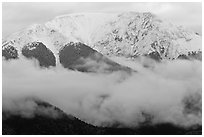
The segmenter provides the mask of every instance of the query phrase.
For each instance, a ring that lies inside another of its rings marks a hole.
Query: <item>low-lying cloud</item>
[[[125,61],[127,66],[137,70],[137,73],[133,73],[121,82],[120,80],[125,74],[122,72],[114,72],[110,74],[97,73],[85,73],[69,70],[62,67],[61,66],[44,69],[39,68],[37,64],[32,61],[24,59],[18,59],[20,60],[2,61],[3,69],[3,111],[21,115],[27,117],[32,117],[38,112],[43,114],[50,113],[56,113],[52,109],[48,111],[44,108],[36,112],[36,103],[31,99],[33,98],[50,103],[63,111],[67,114],[70,114],[88,123],[99,126],[111,126],[117,124],[121,126],[134,127],[138,126],[142,123],[147,122],[151,124],[166,123],[171,123],[180,126],[187,127],[202,124],[202,101],[201,97],[202,91],[202,67],[201,61],[192,61],[182,60],[168,61],[161,63],[157,63],[148,68],[144,67],[144,62],[138,61]],[[124,64],[123,61],[117,61],[119,62]]]

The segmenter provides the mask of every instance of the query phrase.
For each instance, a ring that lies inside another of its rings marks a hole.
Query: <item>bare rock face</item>
[[[34,43],[30,43],[26,45],[22,48],[22,53],[25,57],[30,58],[34,58],[38,60],[39,61],[39,65],[42,67],[56,66],[56,60],[54,55],[51,50],[50,50],[41,42],[32,42]]]
[[[183,55],[183,54],[178,56],[178,60],[179,59],[193,60],[194,59],[202,61],[202,52],[201,51],[199,52],[189,52],[188,55]]]
[[[18,53],[17,49],[8,43],[7,43],[3,45],[2,50],[2,55],[6,60],[13,59],[17,59],[18,57]]]
[[[126,67],[114,62],[95,50],[86,45],[82,43],[69,43],[66,45],[60,50],[59,55],[60,62],[64,67],[69,69],[76,70],[84,72],[96,72],[100,71],[104,72],[123,71],[131,72],[132,71],[130,68]]]

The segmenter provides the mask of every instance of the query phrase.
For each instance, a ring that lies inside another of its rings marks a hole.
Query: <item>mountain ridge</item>
[[[44,24],[36,24],[31,26],[26,29],[8,37],[4,40],[3,45],[6,43],[13,46],[18,49],[22,49],[22,46],[30,42],[37,41],[44,43],[56,56],[61,48],[65,45],[70,42],[80,42],[85,44],[96,50],[101,53],[108,56],[117,56],[134,57],[142,55],[149,54],[153,52],[157,52],[162,59],[174,59],[181,55],[188,55],[189,52],[200,52],[202,48],[201,47],[201,37],[195,33],[184,29],[183,27],[173,25],[167,22],[163,22],[154,15],[150,13],[125,12],[120,14],[96,13],[90,13],[86,14],[82,13],[59,16],[48,22]]]

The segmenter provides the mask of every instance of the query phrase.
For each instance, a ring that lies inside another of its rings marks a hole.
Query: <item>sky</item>
[[[27,3],[23,2],[19,3],[11,2],[4,2],[2,5],[2,22],[3,38],[30,25],[37,23],[43,23],[53,19],[54,17],[65,14],[85,12],[103,12],[107,13],[120,12],[134,11],[139,12],[150,12],[157,15],[162,19],[166,20],[174,24],[178,25],[182,25],[193,30],[194,31],[202,34],[202,3],[197,2],[195,3],[190,2],[176,3],[171,3],[163,2],[165,3],[154,2],[152,3],[148,2],[144,3],[138,2],[133,3],[131,2],[120,2],[116,3],[110,2],[95,2],[97,3],[89,2],[84,3],[80,2],[75,3],[73,2],[61,2],[55,3],[51,2],[47,3],[37,2],[32,2]]]

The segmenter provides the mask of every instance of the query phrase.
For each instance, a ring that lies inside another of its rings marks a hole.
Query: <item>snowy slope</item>
[[[56,30],[62,34],[66,37],[70,38],[72,42],[81,42],[88,45],[93,45],[94,39],[94,37],[99,33],[101,33],[97,31],[102,25],[111,20],[114,19],[115,15],[115,14],[94,13],[87,13],[85,14],[74,14],[59,16],[55,18],[55,19],[51,21],[46,23],[46,27]]]
[[[84,13],[70,14],[57,17],[50,21],[44,24],[37,24],[30,26],[22,31],[15,33],[3,40],[3,49],[7,46],[11,46],[15,47],[18,51],[20,57],[21,53],[21,49],[27,44],[33,42],[41,42],[47,46],[54,54],[58,59],[58,52],[66,43],[71,42],[80,42],[85,44],[93,48],[101,53],[105,55],[113,56],[136,57],[142,55],[146,55],[155,52],[159,54],[162,59],[174,59],[181,55],[187,55],[191,52],[197,52],[201,51],[202,47],[201,40],[201,36],[197,35],[193,32],[187,30],[180,26],[176,26],[171,24],[167,22],[162,21],[155,16],[150,13],[127,12],[125,13],[116,14],[102,13]]]
[[[158,52],[162,58],[172,59],[177,57],[181,54],[187,54],[192,51],[201,51],[201,37],[192,32],[188,31],[181,27],[178,27],[168,23],[163,22],[156,17],[149,13],[132,13],[125,13],[118,15],[117,19],[113,21],[107,25],[104,33],[100,39],[95,43],[96,48],[101,52],[105,54],[109,54],[120,55],[129,57],[142,55],[151,53],[152,52]]]

